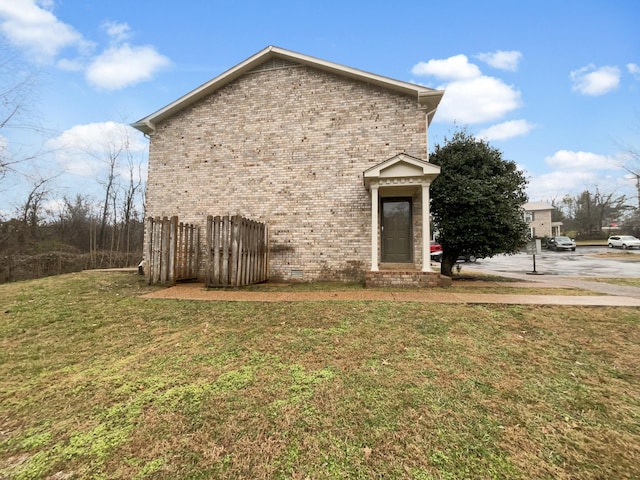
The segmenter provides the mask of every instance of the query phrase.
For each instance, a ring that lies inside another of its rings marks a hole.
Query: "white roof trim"
[[[169,117],[250,71],[258,65],[271,58],[280,58],[357,80],[369,83],[403,93],[416,95],[418,103],[426,108],[430,121],[445,91],[432,89],[411,83],[400,81],[297,53],[273,46],[269,46],[232,68],[148,116],[131,125],[146,134],[153,134],[157,123]]]
[[[433,181],[439,175],[441,170],[439,166],[430,163],[426,161],[404,153],[400,153],[391,158],[364,171],[363,176],[366,188],[369,189],[372,182],[380,180],[383,176],[383,171],[401,163],[405,163],[414,166],[421,172],[420,175],[412,175],[409,177],[404,176],[397,178],[411,179],[419,182],[423,180]]]
[[[546,203],[542,202],[528,202],[524,204],[523,203],[522,208],[526,211],[539,211],[552,210],[555,208],[554,207]]]

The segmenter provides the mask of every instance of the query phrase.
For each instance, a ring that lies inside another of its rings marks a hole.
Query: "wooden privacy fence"
[[[179,223],[177,215],[170,218],[151,217],[147,218],[147,244],[145,272],[148,284],[157,283],[174,284],[178,281],[197,278],[199,263],[199,228],[192,224]]]
[[[205,283],[207,287],[240,286],[268,281],[268,229],[266,224],[247,219],[240,216],[208,216],[206,230],[206,245],[208,254]]]

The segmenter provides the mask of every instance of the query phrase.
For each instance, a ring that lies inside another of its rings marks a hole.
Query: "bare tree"
[[[27,121],[31,115],[36,91],[36,74],[24,65],[17,54],[7,45],[0,41],[0,182],[4,179],[7,174],[15,169],[18,164],[32,160],[36,156],[11,154],[3,140],[3,133],[11,129],[29,129],[36,130],[35,126]]]
[[[620,141],[615,141],[616,145],[624,157],[624,161],[619,165],[628,172],[628,176],[636,181],[637,198],[638,204],[638,211],[640,211],[640,148],[636,145],[631,144]],[[640,114],[638,117],[638,125],[635,129],[637,134],[640,134]]]
[[[621,166],[631,175],[631,178],[634,178],[636,182],[637,197],[638,203],[638,208],[640,211],[640,168],[632,169],[624,165]],[[636,152],[634,154],[637,161],[640,161],[640,153]]]
[[[99,139],[80,148],[101,166],[101,172],[98,176],[98,183],[102,186],[103,194],[101,201],[101,213],[99,217],[94,239],[97,249],[104,250],[130,252],[131,248],[132,224],[136,211],[138,200],[143,190],[142,171],[144,163],[133,137],[134,131],[127,124],[110,122],[104,125],[104,129]]]
[[[118,133],[111,129],[107,129],[98,142],[85,145],[80,147],[87,155],[95,160],[101,165],[105,167],[105,171],[104,176],[99,177],[97,181],[101,186],[104,193],[101,202],[101,214],[98,221],[99,225],[93,243],[99,249],[107,249],[109,245],[107,243],[107,229],[110,218],[114,213],[112,207],[113,202],[118,186],[118,180],[120,165],[120,158],[124,149],[124,145],[122,139]]]
[[[49,183],[54,177],[38,177],[32,181],[32,187],[20,209],[20,213],[19,217],[25,226],[29,228],[30,235],[32,239],[38,238],[38,228],[44,215],[43,204],[47,197],[52,192],[47,188]]]
[[[128,173],[128,183],[124,189],[123,210],[123,229],[125,237],[125,250],[128,257],[131,251],[131,242],[132,218],[135,213],[135,207],[136,197],[143,191],[142,170],[142,162],[134,153],[131,144],[130,130],[124,128],[124,155],[127,163]]]
[[[72,246],[83,252],[90,252],[90,237],[92,229],[95,223],[95,214],[93,200],[89,197],[78,194],[72,199],[65,196],[58,212],[49,215],[56,218],[55,223],[55,230],[58,236],[58,241]]]
[[[628,211],[633,208],[627,205],[627,199],[625,195],[617,195],[615,191],[602,193],[596,185],[594,193],[587,189],[575,197],[565,196],[562,201],[562,207],[563,219],[565,230],[574,230],[579,233],[588,235],[601,233],[603,228],[612,223],[617,223],[626,216]]]

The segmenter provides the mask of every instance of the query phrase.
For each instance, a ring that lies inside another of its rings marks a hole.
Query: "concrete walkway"
[[[294,292],[267,292],[240,290],[207,290],[202,283],[186,283],[147,294],[142,297],[149,299],[170,299],[212,301],[275,302],[319,301],[382,301],[479,304],[557,305],[640,307],[640,289],[636,288],[638,297],[613,294],[588,296],[574,295],[541,295],[452,293],[444,289],[433,289],[417,291],[384,291],[364,289],[360,290]],[[579,289],[596,282],[580,282]],[[568,284],[562,279],[562,286],[573,286]],[[528,276],[522,280],[534,281]],[[608,285],[617,289],[621,287]],[[504,284],[505,287],[513,284]]]

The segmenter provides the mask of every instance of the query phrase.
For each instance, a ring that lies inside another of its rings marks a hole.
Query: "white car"
[[[610,236],[608,240],[608,246],[611,248],[617,247],[625,249],[630,248],[640,248],[640,239],[633,236],[623,235],[618,235],[614,236]]]

